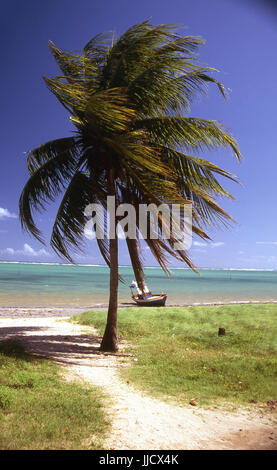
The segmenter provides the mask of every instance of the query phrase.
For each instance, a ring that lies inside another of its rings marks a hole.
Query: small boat
[[[145,287],[145,291],[143,294],[141,291],[138,287],[136,282],[134,280],[130,286],[132,295],[132,299],[138,304],[136,305],[145,306],[164,306],[166,302],[167,296],[167,294],[152,294],[148,289],[146,285]],[[132,289],[136,289],[137,290],[137,294],[133,293]]]
[[[138,305],[143,306],[164,306],[166,302],[167,296],[166,294],[154,294],[146,298],[144,298],[138,295],[136,296],[132,296],[133,299]]]

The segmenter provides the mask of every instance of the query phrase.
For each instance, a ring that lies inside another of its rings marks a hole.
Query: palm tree
[[[30,176],[22,192],[19,205],[22,227],[43,243],[42,236],[34,221],[33,211],[44,209],[46,200],[53,201],[60,193],[64,193],[53,227],[50,244],[57,254],[72,262],[72,252],[83,248],[83,231],[87,218],[83,210],[89,203],[98,203],[103,207],[105,215],[104,229],[106,237],[97,240],[100,251],[110,268],[110,296],[106,329],[101,345],[103,351],[117,351],[118,255],[118,238],[109,239],[107,235],[107,196],[114,196],[116,207],[122,202],[133,204],[137,214],[140,204],[193,204],[193,234],[205,240],[209,239],[206,229],[217,222],[227,224],[232,220],[216,201],[217,196],[233,197],[222,186],[218,180],[218,176],[236,180],[233,175],[205,159],[194,155],[199,151],[210,150],[220,147],[231,149],[239,161],[241,157],[235,140],[219,122],[189,117],[190,104],[195,96],[206,91],[206,86],[213,82],[225,97],[225,87],[210,75],[215,69],[202,66],[198,63],[195,53],[203,40],[198,37],[180,35],[172,25],[152,25],[145,21],[130,28],[115,41],[102,33],[91,39],[80,54],[61,50],[52,43],[48,45],[63,75],[52,79],[44,78],[47,85],[70,114],[70,119],[75,127],[74,135],[48,142],[29,152],[27,162]],[[146,243],[164,271],[168,273],[168,255],[172,256],[196,270],[186,251],[173,249],[176,235],[171,228],[169,240],[164,240],[161,235],[163,216],[159,214],[157,239],[146,238]],[[137,239],[126,239],[134,272],[139,286],[144,290],[144,279],[139,237],[139,225],[136,226]]]

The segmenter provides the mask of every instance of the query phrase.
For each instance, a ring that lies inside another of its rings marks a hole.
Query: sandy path
[[[276,410],[268,413],[257,407],[256,411],[242,410],[235,414],[221,411],[205,410],[188,406],[183,407],[172,405],[150,397],[136,390],[120,379],[117,373],[118,368],[128,366],[129,358],[123,355],[110,355],[100,354],[98,349],[100,340],[93,329],[68,323],[65,318],[58,320],[52,317],[31,318],[0,318],[0,340],[17,337],[24,341],[28,350],[48,356],[58,361],[65,367],[66,375],[73,378],[90,382],[94,385],[101,386],[110,397],[109,413],[112,419],[112,431],[105,445],[105,449],[145,449],[149,450],[156,449],[223,449],[277,449],[277,437]]]

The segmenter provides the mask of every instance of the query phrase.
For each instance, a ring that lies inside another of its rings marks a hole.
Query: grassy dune
[[[277,305],[231,305],[227,306],[175,307],[155,308],[127,308],[119,310],[119,337],[132,344],[131,350],[135,356],[130,368],[124,369],[121,373],[124,379],[156,396],[169,397],[180,403],[187,404],[189,400],[195,399],[202,405],[216,405],[224,403],[243,404],[253,402],[264,402],[277,399]],[[103,333],[107,312],[99,311],[91,311],[74,317],[74,321],[86,325],[93,325]],[[218,327],[226,328],[226,336],[218,337]]]

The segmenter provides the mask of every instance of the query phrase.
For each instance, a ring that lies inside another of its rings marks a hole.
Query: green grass
[[[260,402],[277,399],[277,305],[233,305],[225,306],[177,307],[155,308],[127,308],[119,310],[119,339],[123,339],[132,344],[131,350],[135,355],[135,360],[131,360],[131,367],[121,370],[124,379],[156,396],[172,399],[180,403],[187,404],[191,399],[195,399],[202,405],[219,405],[224,403],[243,404],[255,401]],[[74,317],[74,321],[87,325],[94,325],[103,334],[106,318],[106,311],[91,311]],[[226,336],[218,337],[218,327],[226,328]]]
[[[10,450],[45,449],[96,449],[101,448],[102,440],[109,428],[109,423],[105,416],[104,411],[105,400],[102,394],[95,388],[63,380],[58,366],[45,359],[33,357],[25,353],[20,342],[12,340],[0,343],[0,448]]]

